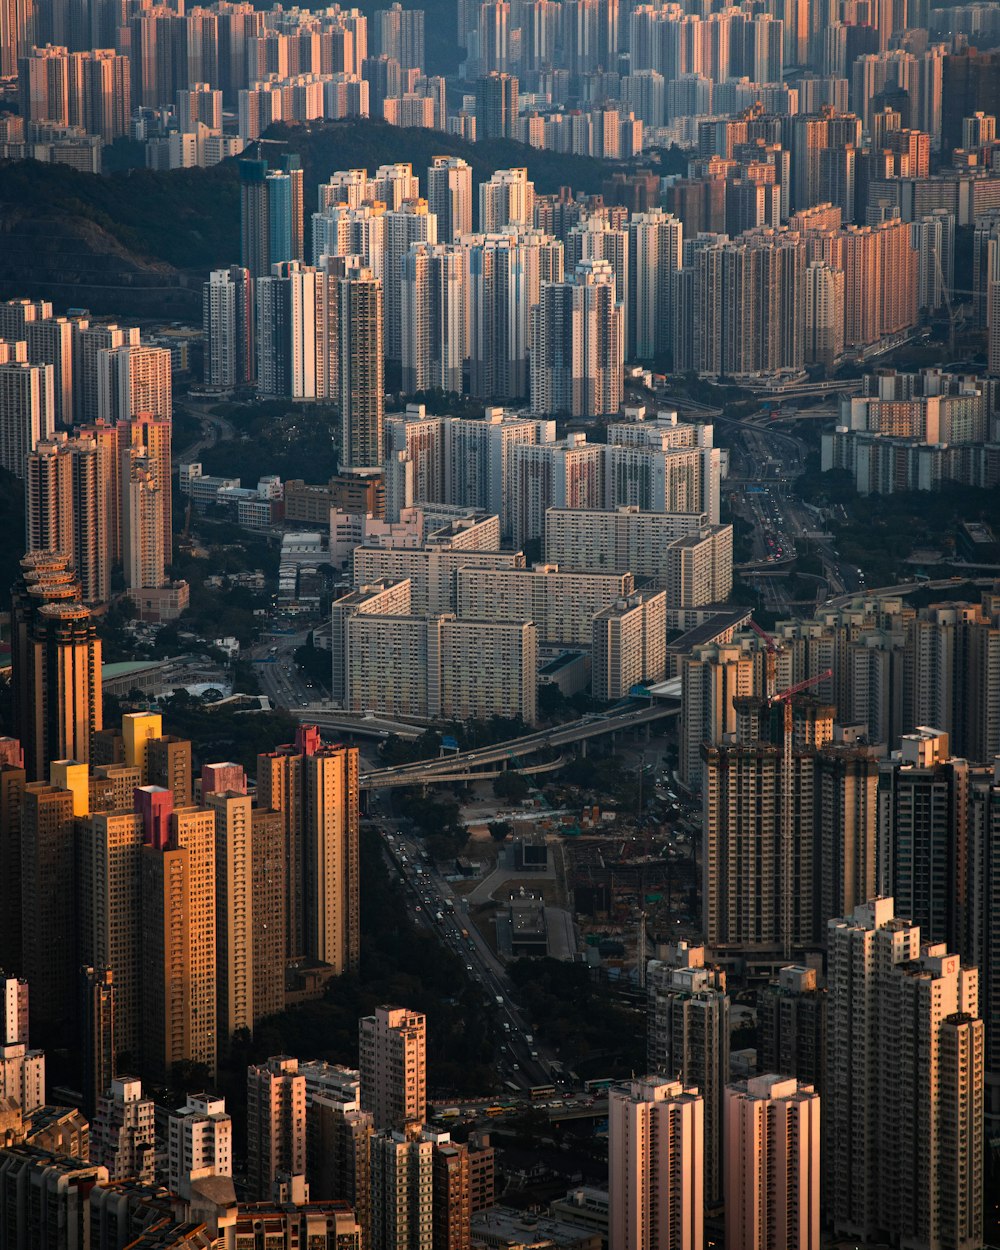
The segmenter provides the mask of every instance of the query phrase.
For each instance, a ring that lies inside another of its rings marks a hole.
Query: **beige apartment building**
[[[595,700],[610,701],[624,697],[634,685],[663,680],[666,673],[666,598],[664,591],[644,590],[631,592],[595,614],[592,619],[591,636],[592,687]]]
[[[827,1076],[824,1097],[824,1187],[826,1210],[838,1236],[916,1246],[949,1246],[959,1250],[974,1250],[982,1244],[983,1178],[983,1024],[978,1011],[978,970],[961,966],[960,958],[941,944],[922,944],[919,928],[895,915],[894,899],[882,897],[858,905],[851,916],[828,921]]]
[[[609,1192],[610,1214],[609,1244],[617,1250],[703,1250],[704,1168],[704,1102],[696,1089],[685,1088],[682,1082],[654,1074],[612,1089],[609,1095]]]
[[[361,1101],[362,1108],[373,1113],[376,1129],[383,1130],[423,1123],[426,1105],[426,1020],[424,1015],[401,1007],[380,1006],[373,1015],[359,1020],[359,1038]]]
[[[730,1086],[725,1090],[725,1136],[726,1250],[820,1250],[820,1098],[812,1087],[793,1078],[765,1074]]]
[[[354,584],[365,585],[387,580],[397,582],[408,578],[411,585],[411,610],[418,616],[452,612],[456,610],[455,583],[457,571],[462,568],[473,567],[496,570],[525,568],[523,553],[511,551],[468,551],[449,547],[444,548],[390,549],[357,547],[354,552]]]
[[[500,716],[534,722],[537,712],[538,633],[531,621],[504,621],[458,618],[450,613],[430,616],[368,612],[359,591],[344,606],[334,605],[334,621],[343,627],[334,637],[335,658],[341,657],[343,678],[334,677],[334,687],[341,690],[343,705],[353,711],[372,710],[383,715],[425,718],[452,717],[466,719]],[[372,589],[377,598],[396,596],[399,588],[382,586]]]
[[[282,1055],[270,1058],[263,1064],[249,1066],[247,1073],[247,1182],[250,1192],[258,1202],[272,1198],[272,1188],[280,1172],[290,1177],[304,1177],[306,1170],[306,1079],[298,1070],[298,1059]]]
[[[502,621],[534,621],[540,641],[589,646],[593,621],[596,615],[632,593],[635,581],[630,573],[585,573],[564,571],[556,564],[539,564],[530,569],[488,570],[472,568],[458,569],[456,576],[457,616]]]

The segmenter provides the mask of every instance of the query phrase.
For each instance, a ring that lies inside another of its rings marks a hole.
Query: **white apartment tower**
[[[496,170],[489,180],[481,183],[479,190],[479,232],[485,234],[495,233],[507,227],[529,228],[533,225],[535,194],[534,184],[528,180],[527,168]]]
[[[154,1181],[156,1147],[153,1099],[143,1096],[141,1082],[135,1077],[113,1078],[109,1091],[99,1096],[91,1138],[91,1155],[93,1162],[106,1167],[111,1180],[133,1179],[148,1185]]]
[[[633,214],[629,222],[629,288],[627,336],[628,359],[651,360],[667,351],[671,344],[674,276],[681,267],[683,235],[683,222],[659,208],[642,213]]]
[[[45,1104],[45,1055],[43,1051],[29,1049],[28,1020],[28,985],[25,981],[0,973],[0,1073],[0,1098],[11,1099],[26,1116],[37,1107]]]
[[[424,1015],[401,1007],[377,1007],[375,1016],[363,1017],[359,1022],[361,1108],[373,1112],[376,1129],[395,1129],[424,1122],[426,1102],[426,1021]]]
[[[191,1181],[207,1174],[223,1177],[232,1177],[232,1121],[225,1108],[225,1099],[205,1093],[188,1094],[184,1106],[171,1113],[168,1120],[168,1186],[171,1192],[185,1198],[189,1194]]]
[[[914,1246],[949,1246],[959,1250],[972,1250],[982,1244],[983,1174],[983,1023],[978,1017],[978,975],[941,944],[921,946],[919,928],[895,916],[892,898],[878,898],[857,906],[852,916],[828,922],[827,1074],[824,1101],[824,1174],[827,1211],[839,1236]]]
[[[431,1250],[434,1243],[433,1174],[434,1143],[416,1136],[414,1132],[406,1133],[390,1129],[371,1138],[371,1250]]]
[[[616,414],[623,398],[624,372],[624,308],[617,300],[615,275],[610,262],[603,260],[581,260],[569,282],[542,284],[538,308],[532,321],[531,350],[531,410],[541,415],[565,414],[578,417]]]
[[[236,265],[212,271],[203,291],[204,377],[207,387],[230,389],[252,382],[255,375],[255,335],[254,320],[255,304],[252,278],[248,269]]]
[[[7,342],[0,340],[0,466],[19,478],[24,478],[28,456],[40,441],[51,438],[55,428],[55,398],[53,366],[44,364],[34,365],[27,363],[27,348],[24,342]]]
[[[442,244],[414,243],[401,259],[400,303],[402,380],[403,390],[409,393],[436,388],[449,392],[463,393],[463,370],[468,345],[467,254],[461,249]]]
[[[463,158],[451,156],[432,157],[432,163],[427,172],[427,198],[429,209],[437,218],[438,241],[444,243],[456,243],[473,229],[472,169]]]
[[[385,245],[383,271],[385,353],[390,360],[398,361],[402,360],[402,344],[403,328],[401,294],[403,275],[403,261],[413,243],[437,244],[437,218],[428,208],[427,201],[421,198],[404,200],[398,209],[385,212]]]
[[[609,1091],[609,1245],[616,1250],[702,1250],[704,1209],[703,1167],[704,1102],[698,1091],[663,1075],[654,1074]]]
[[[771,1074],[759,1076],[728,1087],[725,1092],[725,1142],[726,1250],[820,1250],[820,1098],[813,1088],[794,1079]]]

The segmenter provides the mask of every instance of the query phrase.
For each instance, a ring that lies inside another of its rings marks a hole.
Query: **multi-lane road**
[[[504,967],[465,913],[462,900],[430,862],[425,861],[421,847],[410,831],[409,821],[382,813],[376,804],[375,822],[383,839],[387,861],[400,878],[407,895],[407,906],[415,923],[433,934],[462,962],[466,976],[480,987],[487,1008],[496,1019],[499,1051],[499,1066],[503,1081],[522,1090],[553,1083],[554,1074],[562,1074],[557,1059],[533,1036],[531,1024],[511,995]]]

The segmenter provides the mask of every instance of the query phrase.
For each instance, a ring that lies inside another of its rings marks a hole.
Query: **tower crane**
[[[783,957],[790,960],[792,949],[794,805],[793,801],[794,779],[792,698],[809,688],[832,677],[833,669],[828,669],[780,691],[776,692],[776,654],[780,648],[777,640],[751,619],[749,623],[752,629],[764,642],[766,649],[765,672],[765,692],[768,709],[779,703],[783,709],[783,743],[781,767],[781,808],[780,841],[781,876],[781,910],[783,949]]]

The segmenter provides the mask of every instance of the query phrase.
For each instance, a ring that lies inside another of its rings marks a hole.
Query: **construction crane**
[[[780,846],[782,893],[781,906],[783,955],[786,960],[792,956],[793,877],[794,778],[792,699],[798,694],[832,677],[833,669],[828,669],[776,693],[776,654],[780,648],[777,640],[751,619],[749,623],[754,632],[764,641],[766,649],[765,674],[765,687],[766,703],[769,709],[779,703],[783,705],[783,744],[781,766],[781,813]]]

